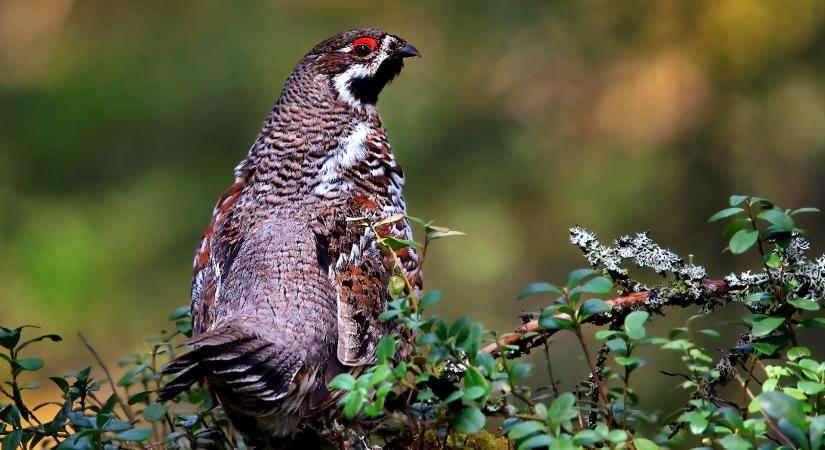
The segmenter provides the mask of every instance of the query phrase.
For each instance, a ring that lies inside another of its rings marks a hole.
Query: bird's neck
[[[303,199],[311,197],[328,198],[344,194],[352,176],[362,178],[365,173],[376,173],[378,165],[390,164],[394,168],[395,163],[389,150],[380,118],[374,111],[355,108],[345,102],[334,100],[313,99],[311,95],[303,95],[285,90],[273,108],[248,156],[236,169],[236,177],[257,185],[256,189],[273,194],[279,201],[288,198]]]

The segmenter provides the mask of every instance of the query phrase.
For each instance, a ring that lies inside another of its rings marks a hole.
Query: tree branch
[[[657,311],[663,306],[678,306],[685,307],[695,305],[705,305],[725,296],[728,292],[728,284],[723,280],[704,280],[704,293],[697,298],[692,298],[686,293],[671,285],[638,292],[633,292],[606,301],[611,308],[610,312],[592,316],[586,322],[598,325],[602,325],[616,318],[616,315],[624,316],[635,310],[652,310]],[[537,319],[533,319],[524,323],[515,329],[512,334],[507,335],[481,349],[482,352],[498,356],[498,347],[506,345],[516,345],[520,348],[513,356],[520,355],[539,345],[559,330],[547,330],[540,326]],[[557,317],[570,319],[566,314],[557,314]]]

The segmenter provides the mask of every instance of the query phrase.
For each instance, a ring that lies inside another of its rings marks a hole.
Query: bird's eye
[[[352,45],[352,50],[354,54],[360,57],[364,57],[368,55],[373,52],[377,48],[377,44],[376,40],[372,38],[363,37],[355,40]]]
[[[360,45],[355,46],[354,51],[355,54],[362,57],[367,56],[371,51],[371,50],[368,46],[364,44],[360,44]]]

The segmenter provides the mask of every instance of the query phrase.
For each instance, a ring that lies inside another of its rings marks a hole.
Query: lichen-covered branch
[[[632,292],[606,301],[611,308],[610,312],[596,315],[586,322],[597,325],[604,325],[617,318],[622,318],[634,310],[644,310],[658,312],[664,306],[678,306],[685,307],[705,304],[706,297],[724,297],[727,293],[727,283],[723,280],[706,280],[704,283],[706,294],[697,299],[684,294],[684,288],[670,284],[644,291]],[[518,351],[513,352],[514,355],[520,355],[539,345],[559,330],[546,330],[539,325],[538,320],[532,319],[517,327],[512,333],[502,337],[495,343],[485,346],[481,351],[492,354],[497,356],[499,346],[510,345],[515,345],[519,347]]]
[[[798,234],[794,234],[787,255],[787,259],[780,268],[729,274],[722,279],[708,279],[706,268],[687,262],[671,250],[662,247],[651,239],[648,232],[619,237],[609,246],[601,243],[594,233],[577,226],[570,229],[570,242],[581,250],[588,262],[593,268],[601,270],[623,290],[620,296],[607,300],[610,311],[592,317],[586,322],[602,326],[635,310],[643,310],[659,315],[664,306],[676,306],[681,307],[700,306],[705,313],[710,312],[717,306],[734,301],[741,302],[750,309],[759,310],[762,306],[748,301],[749,295],[766,291],[766,285],[772,277],[794,286],[792,294],[816,300],[825,297],[825,255],[813,260],[806,259],[806,252],[810,247],[808,241]],[[530,319],[514,330],[481,350],[497,356],[499,346],[517,346],[510,356],[518,356],[541,344],[558,330],[545,330],[536,319]],[[627,266],[628,261],[640,268],[646,268],[671,279],[657,286],[649,287],[631,278]]]

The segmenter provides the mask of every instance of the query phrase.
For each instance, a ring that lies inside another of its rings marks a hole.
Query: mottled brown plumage
[[[393,270],[393,260],[378,248],[373,233],[345,218],[364,217],[376,220],[404,212],[403,174],[391,151],[374,103],[381,88],[400,72],[404,57],[417,55],[415,48],[399,38],[371,28],[344,32],[317,45],[293,70],[251,150],[235,171],[235,182],[218,201],[195,257],[191,307],[194,336],[189,342],[193,350],[170,363],[163,373],[183,372],[159,393],[160,400],[170,399],[195,382],[204,379],[226,409],[235,426],[253,439],[263,440],[292,433],[300,419],[328,408],[335,400],[325,386],[333,376],[344,371],[357,372],[374,361],[377,340],[395,330],[394,324],[377,319],[386,308],[388,280]],[[417,278],[417,257],[412,250],[401,254],[406,275]],[[400,238],[411,239],[409,224],[404,219],[389,226],[386,231]]]

